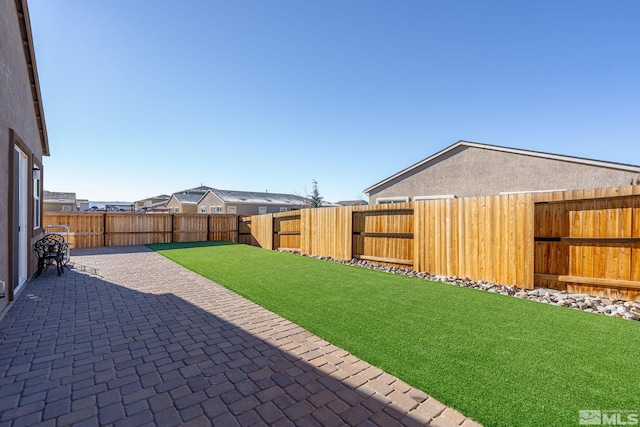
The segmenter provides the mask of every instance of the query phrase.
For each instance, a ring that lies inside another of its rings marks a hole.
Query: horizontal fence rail
[[[310,209],[260,215],[86,213],[44,213],[44,224],[69,224],[71,231],[71,241],[75,248],[106,246],[137,245],[153,243],[223,240],[257,246],[267,249],[297,251],[307,255],[349,260],[353,259],[412,268],[417,271],[480,280],[531,289],[541,286],[581,293],[640,301],[640,185],[615,188],[510,194],[472,198],[429,200],[397,204]]]

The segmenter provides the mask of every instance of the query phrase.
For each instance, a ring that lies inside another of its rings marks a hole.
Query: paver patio
[[[475,426],[479,425],[409,385],[316,336],[293,323],[184,268],[143,246],[72,250],[72,268],[59,277],[52,268],[30,281],[0,322],[0,426],[95,426],[262,425],[285,426],[398,425]]]

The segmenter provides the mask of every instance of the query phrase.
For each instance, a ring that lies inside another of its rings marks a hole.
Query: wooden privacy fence
[[[450,276],[466,277],[529,288],[534,286],[533,262],[534,250],[533,240],[534,220],[533,196],[528,194],[473,198],[434,200],[395,204],[315,209],[255,216],[241,220],[249,226],[256,245],[269,249],[283,249],[298,250],[306,254],[348,260],[352,258],[411,267],[415,270]]]
[[[238,242],[238,215],[174,214],[143,214],[79,212],[75,213],[65,212],[45,212],[43,218],[43,225],[64,224],[70,225],[70,240],[75,248],[140,245],[155,243],[184,242],[215,240],[224,240],[232,242]]]
[[[297,250],[305,254],[349,260],[353,258],[412,267],[416,271],[481,280],[532,289],[536,286],[545,286],[577,293],[586,293],[640,301],[640,186],[631,187],[534,193],[525,193],[469,198],[432,200],[398,204],[315,209],[247,217],[241,220],[240,242],[272,249]]]
[[[531,289],[538,286],[640,301],[640,185],[618,188],[511,194],[470,198],[430,200],[399,204],[311,209],[253,216],[188,214],[64,213],[44,213],[44,224],[69,224],[74,248],[214,240],[225,240],[273,249],[297,250],[305,254],[346,260],[355,259],[399,265],[434,274],[481,280]]]

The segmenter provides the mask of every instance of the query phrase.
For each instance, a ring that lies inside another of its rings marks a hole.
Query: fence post
[[[275,224],[276,220],[275,216],[272,215],[271,220],[271,249],[273,250],[277,250],[276,245],[276,235]]]

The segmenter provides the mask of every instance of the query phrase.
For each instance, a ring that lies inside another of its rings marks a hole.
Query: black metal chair
[[[36,277],[40,275],[44,269],[48,268],[48,266],[54,263],[56,264],[57,270],[59,277],[63,271],[63,260],[66,248],[63,237],[55,234],[50,234],[37,241],[33,246],[35,252],[38,259],[38,271],[37,269]]]

